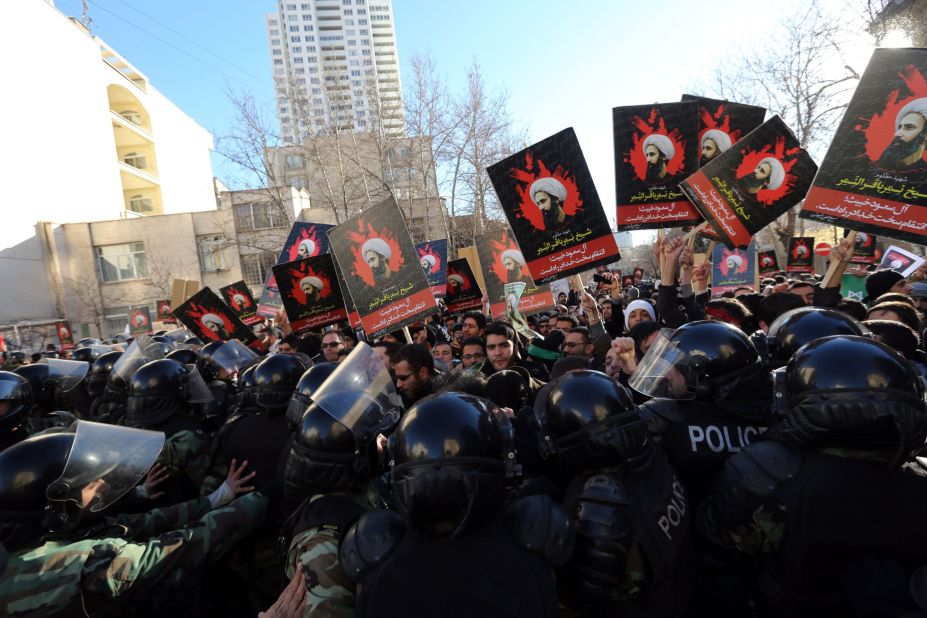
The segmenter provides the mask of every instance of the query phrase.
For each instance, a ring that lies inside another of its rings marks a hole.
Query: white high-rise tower
[[[281,136],[284,141],[300,143],[307,137],[336,131],[368,131],[381,130],[400,137],[404,132],[399,65],[391,0],[303,0],[298,3],[281,2],[278,6],[279,12],[266,15],[266,21],[276,93],[276,106],[281,125]]]

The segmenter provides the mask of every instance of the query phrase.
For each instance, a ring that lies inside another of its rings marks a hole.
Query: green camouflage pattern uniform
[[[339,546],[341,539],[340,532],[333,526],[325,525],[304,530],[295,534],[289,546],[286,558],[286,574],[288,579],[292,577],[298,563],[303,564],[304,583],[306,590],[306,601],[303,613],[304,618],[334,617],[336,618],[353,616],[355,607],[355,586],[341,568],[338,556]],[[329,495],[339,495],[347,497],[355,501],[366,510],[374,509],[377,497],[363,489],[355,493],[339,492]],[[310,503],[325,496],[321,494],[311,498]]]
[[[108,518],[90,532],[106,530],[111,536],[81,539],[44,539],[42,546],[10,554],[8,567],[0,580],[0,615],[12,618],[23,616],[88,616],[125,615],[136,604],[149,603],[150,599],[164,597],[165,593],[189,583],[191,574],[226,554],[243,538],[264,521],[268,499],[258,494],[248,494],[221,508],[211,511],[208,499],[202,498],[143,514]]]
[[[211,462],[210,441],[207,435],[201,431],[182,430],[167,438],[161,453],[156,462],[167,467],[170,472],[171,476],[186,476],[197,487],[202,487],[210,468]],[[220,481],[208,491],[200,494],[206,496],[219,486],[227,474],[227,469],[222,474]]]

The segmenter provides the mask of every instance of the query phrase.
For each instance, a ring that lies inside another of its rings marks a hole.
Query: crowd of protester
[[[73,350],[7,354],[0,376],[0,616],[351,616],[927,616],[927,458],[927,430],[924,273],[868,272],[865,302],[841,298],[838,281],[782,273],[712,298],[708,263],[697,263],[691,247],[681,238],[658,242],[659,278],[626,284],[603,268],[586,288],[575,286],[549,311],[527,316],[528,331],[480,310],[438,315],[370,342],[346,325],[294,334],[284,316],[255,329],[268,351],[260,356],[236,340],[205,342],[183,329],[111,341],[83,340]],[[851,249],[844,242],[832,255],[839,260]]]

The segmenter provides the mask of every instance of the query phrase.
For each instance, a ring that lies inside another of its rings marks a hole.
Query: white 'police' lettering
[[[666,507],[664,514],[660,516],[657,523],[666,536],[668,540],[672,541],[672,531],[681,524],[685,516],[687,508],[687,504],[684,490],[678,479],[674,479],[672,487],[673,491],[673,495]]]
[[[720,453],[724,452],[733,453],[740,452],[742,448],[750,444],[755,436],[765,431],[766,427],[741,426],[733,427],[725,426],[721,427],[710,425],[705,427],[697,425],[689,425],[688,429],[691,451],[696,454],[700,449],[705,447],[713,453]],[[731,434],[736,430],[735,436]]]

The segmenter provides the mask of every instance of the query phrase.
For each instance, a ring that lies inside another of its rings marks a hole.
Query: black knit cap
[[[871,273],[866,280],[866,288],[867,296],[863,302],[872,302],[880,296],[886,293],[899,281],[903,280],[904,276],[899,272],[892,270],[882,270]]]

